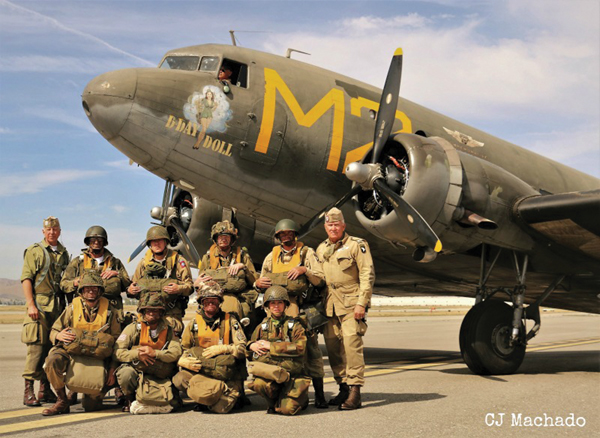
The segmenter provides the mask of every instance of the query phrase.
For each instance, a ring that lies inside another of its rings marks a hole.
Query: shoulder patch
[[[118,338],[117,337],[117,342],[119,342],[126,341],[128,337],[127,334],[123,333],[122,332]]]
[[[361,243],[360,248],[360,249],[362,253],[366,253],[366,249],[365,245],[362,245]]]
[[[233,327],[235,330],[239,330],[240,329],[239,324],[237,321],[235,323],[234,321]]]
[[[179,265],[183,268],[186,268],[186,264],[184,260],[183,259],[179,261]]]

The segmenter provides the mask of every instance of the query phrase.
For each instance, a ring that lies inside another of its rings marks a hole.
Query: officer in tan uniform
[[[375,277],[373,262],[368,244],[365,240],[349,236],[345,232],[346,227],[342,211],[333,207],[325,216],[325,228],[328,238],[317,247],[317,256],[322,263],[328,288],[326,300],[326,311],[329,319],[324,333],[330,364],[336,381],[340,387],[340,393],[328,403],[340,406],[341,411],[356,409],[361,406],[360,387],[364,385],[364,375],[363,336],[366,331],[365,315],[370,303]]]
[[[209,410],[216,413],[228,413],[237,405],[238,398],[243,391],[243,378],[245,378],[246,356],[246,337],[241,325],[233,313],[226,313],[222,310],[223,292],[219,284],[213,281],[206,281],[198,292],[200,305],[195,318],[185,328],[182,339],[183,354],[178,363],[182,369],[173,379],[174,386],[181,391],[186,390],[189,396],[198,403],[194,410]],[[242,366],[244,373],[240,375]]]
[[[221,310],[227,313],[234,312],[240,320],[248,318],[259,295],[253,287],[257,274],[252,261],[246,249],[234,245],[238,235],[238,231],[231,222],[226,220],[214,224],[211,230],[211,236],[214,243],[202,258],[199,271],[199,276],[195,282],[195,287],[200,287],[202,283],[214,280],[221,286],[224,294]]]
[[[42,415],[51,416],[70,412],[70,403],[66,396],[65,386],[78,385],[80,390],[85,392],[82,404],[85,411],[93,411],[101,408],[103,396],[107,389],[116,383],[115,374],[116,362],[111,362],[114,343],[121,330],[117,309],[103,296],[104,282],[96,270],[87,270],[81,274],[78,289],[79,294],[64,311],[52,327],[50,338],[55,345],[49,353],[45,365],[45,371],[52,386],[58,394],[58,399],[54,406],[43,411]],[[85,360],[82,356],[97,359],[95,360]],[[95,343],[100,348],[91,348]]]
[[[52,345],[49,338],[50,329],[61,312],[58,295],[60,291],[60,279],[69,262],[69,256],[64,246],[58,242],[61,232],[59,220],[54,217],[49,217],[43,221],[43,240],[31,246],[25,250],[21,282],[26,302],[27,312],[23,325],[21,340],[27,345],[27,355],[23,376],[25,380],[25,387],[23,404],[27,406],[38,406],[42,403],[53,403],[57,400],[56,396],[52,391],[42,367]],[[34,380],[41,380],[40,388],[37,399],[34,390]]]
[[[123,331],[116,341],[113,356],[118,361],[122,363],[117,369],[116,374],[119,385],[127,398],[128,403],[122,408],[123,412],[140,413],[166,413],[179,406],[181,402],[177,394],[172,391],[171,377],[176,373],[176,364],[182,353],[181,344],[172,327],[165,318],[166,303],[162,294],[146,294],[141,298],[138,306],[139,320],[128,325]]]
[[[103,297],[109,300],[117,310],[117,319],[123,323],[123,302],[121,293],[127,290],[131,282],[128,274],[122,262],[111,253],[106,247],[108,243],[107,231],[103,227],[95,225],[89,228],[84,236],[84,243],[88,247],[82,249],[82,253],[69,264],[61,280],[61,287],[70,302],[78,288],[81,276],[85,270],[94,269],[99,271],[104,284],[104,290]]]
[[[166,295],[166,319],[174,329],[176,335],[180,336],[184,328],[183,319],[189,296],[193,291],[193,282],[189,265],[185,258],[175,251],[168,248],[169,236],[166,228],[159,226],[153,226],[147,231],[146,243],[149,248],[144,257],[138,265],[132,279],[132,283],[127,290],[127,295],[141,300],[146,291],[142,288],[146,272],[152,267],[152,272],[161,272],[160,277],[166,280],[162,290]],[[154,268],[163,268],[157,270]]]
[[[292,219],[283,219],[276,224],[274,238],[281,244],[274,247],[271,253],[266,256],[262,266],[261,276],[256,282],[256,287],[262,291],[274,284],[282,286],[287,290],[290,302],[285,311],[286,315],[296,318],[300,316],[300,308],[309,291],[325,286],[324,276],[321,266],[315,255],[315,251],[297,240],[299,227]],[[324,366],[322,354],[318,344],[318,332],[307,332],[308,342],[305,368],[308,375],[312,378],[315,391],[315,407],[323,409],[328,407],[324,394],[323,380],[324,374]]]

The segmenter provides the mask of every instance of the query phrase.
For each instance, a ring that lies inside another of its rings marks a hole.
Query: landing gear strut
[[[539,330],[541,323],[539,309],[540,304],[551,294],[564,278],[564,276],[558,276],[539,298],[531,305],[524,307],[524,302],[526,286],[525,281],[528,263],[527,254],[520,262],[517,252],[512,252],[517,281],[513,288],[501,287],[489,290],[486,284],[498,258],[501,250],[496,255],[489,269],[486,269],[486,244],[482,249],[480,279],[476,296],[476,303],[466,315],[461,326],[459,340],[462,357],[471,371],[481,375],[491,375],[512,374],[518,369],[524,359],[527,341],[535,336]],[[513,306],[490,298],[498,292],[504,292],[509,296]],[[534,326],[530,332],[526,332],[525,318],[534,320]]]

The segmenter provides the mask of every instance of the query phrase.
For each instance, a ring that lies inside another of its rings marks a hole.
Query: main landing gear
[[[513,258],[517,281],[513,288],[501,287],[490,289],[486,286],[487,282],[500,254],[501,248],[497,253],[488,270],[486,268],[486,255],[487,247],[484,243],[482,250],[480,280],[477,288],[476,303],[465,316],[461,326],[459,339],[462,357],[471,371],[481,375],[498,375],[514,373],[520,366],[524,358],[527,342],[538,333],[541,323],[539,306],[556,288],[564,278],[564,275],[557,276],[535,303],[524,308],[525,286],[525,280],[529,256],[523,255],[521,262],[517,253],[513,251]],[[504,292],[509,296],[513,306],[490,298],[498,292]],[[525,319],[534,320],[534,327],[527,333]]]

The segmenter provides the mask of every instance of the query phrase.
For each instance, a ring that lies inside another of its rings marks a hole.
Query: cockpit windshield
[[[194,71],[198,70],[198,67],[200,59],[198,56],[167,56],[161,64],[160,67],[162,69],[170,69],[181,70]]]
[[[218,68],[220,61],[219,57],[213,56],[203,56],[202,59],[200,67],[201,72],[202,71],[216,71]]]

